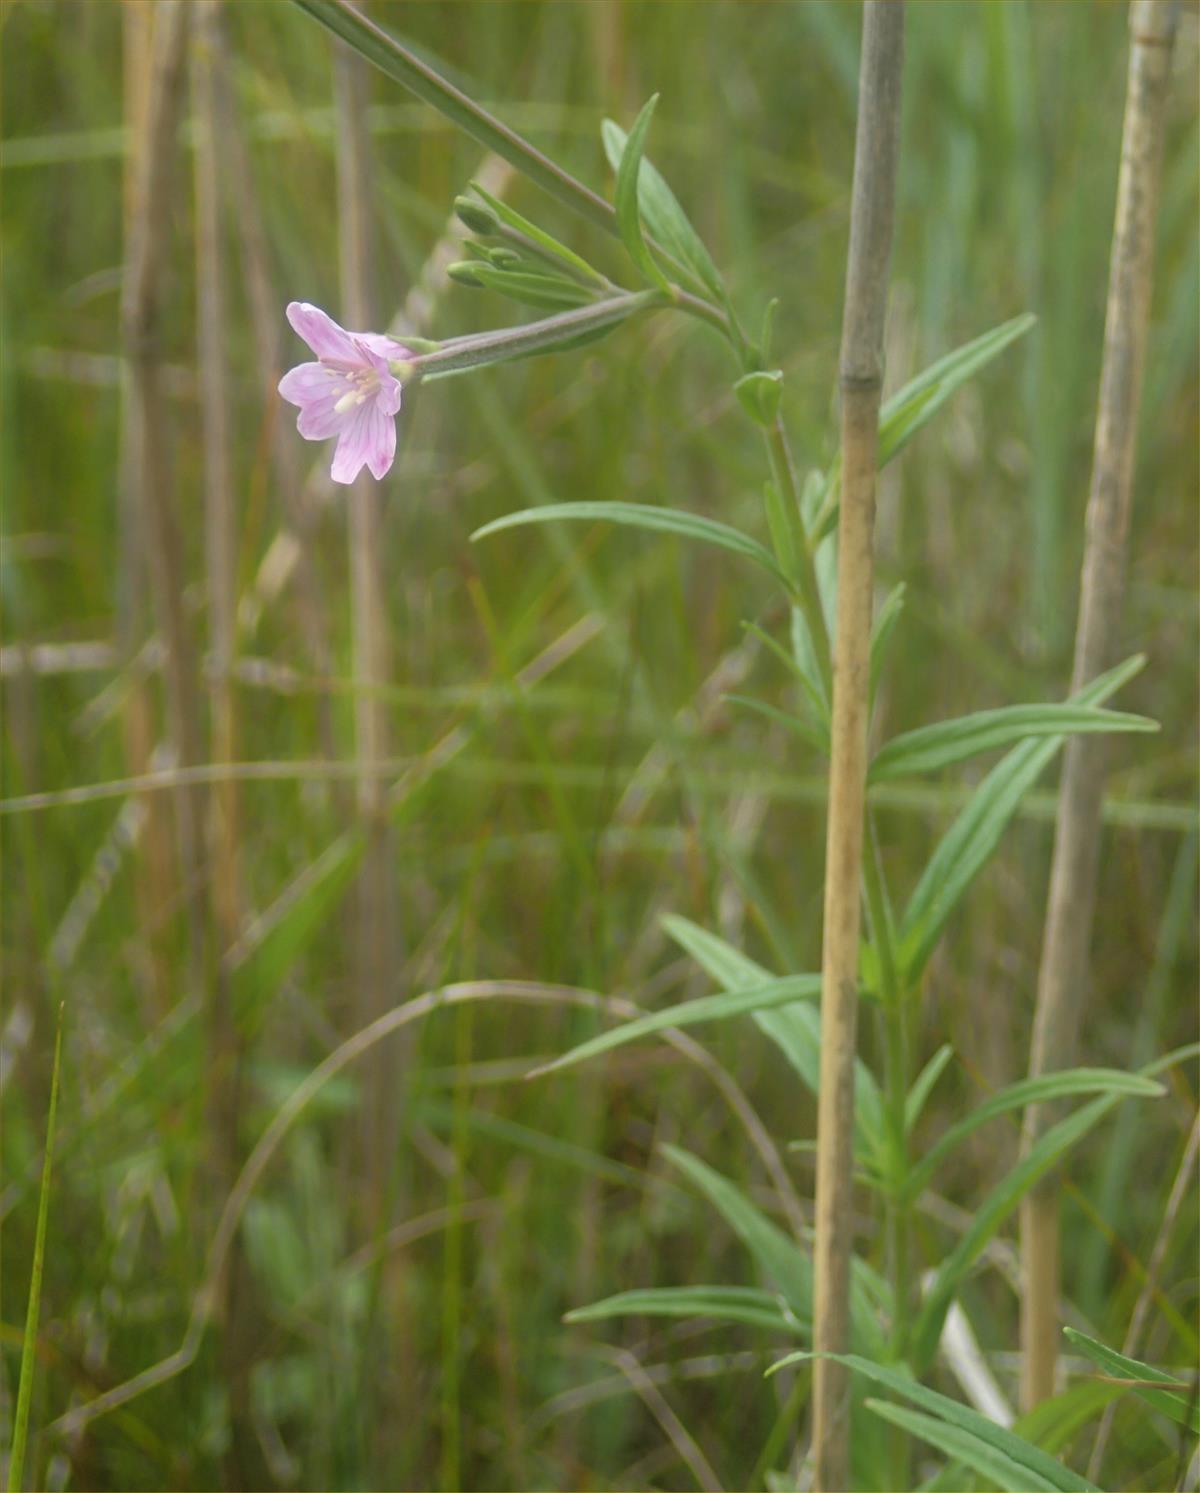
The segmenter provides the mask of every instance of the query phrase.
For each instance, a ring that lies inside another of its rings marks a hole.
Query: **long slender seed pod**
[[[1110,666],[1116,656],[1124,581],[1137,422],[1151,293],[1155,222],[1162,153],[1166,96],[1177,9],[1176,0],[1136,0],[1130,11],[1131,45],[1096,428],[1071,691],[1075,692]],[[1072,1065],[1095,906],[1105,761],[1103,737],[1072,736],[1065,750],[1029,1071],[1034,1075]],[[1054,1393],[1059,1333],[1059,1182],[1053,1174],[1026,1198],[1021,1208],[1023,1405],[1030,1408]],[[1053,1106],[1035,1106],[1026,1111],[1022,1140],[1026,1152],[1056,1119]]]
[[[873,562],[873,536],[883,338],[899,144],[901,78],[905,14],[903,0],[869,0],[865,6],[850,231],[840,367],[843,485],[838,534],[838,579],[831,734],[831,768],[825,880],[822,983],[822,1038],[817,1143],[814,1345],[819,1354],[846,1352],[849,1339],[849,1284],[852,1241],[853,1107]],[[824,1493],[849,1487],[849,1387],[846,1369],[827,1358],[817,1358],[814,1375],[813,1439],[814,1487]]]
[[[159,313],[171,220],[173,157],[182,101],[181,79],[189,13],[180,0],[157,0],[151,71],[144,116],[144,147],[138,154],[133,195],[135,203],[122,296],[121,319],[127,374],[128,479],[148,554],[155,610],[163,642],[170,742],[181,767],[195,766],[201,759],[197,654],[184,602],[184,577],[167,446],[158,339]],[[198,987],[204,979],[205,920],[202,845],[202,789],[182,785],[173,799],[189,919],[192,977]]]

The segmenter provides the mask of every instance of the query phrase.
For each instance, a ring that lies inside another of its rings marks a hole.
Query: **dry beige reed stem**
[[[363,472],[347,490],[351,586],[356,759],[362,770],[357,783],[357,803],[369,840],[357,886],[358,910],[357,951],[359,1003],[355,1018],[360,1026],[369,1023],[390,1005],[398,961],[394,837],[386,811],[387,788],[374,766],[388,756],[388,705],[378,691],[389,678],[389,645],[382,565],[382,498],[380,485]],[[362,60],[340,44],[335,51],[335,104],[337,115],[337,178],[342,309],[348,326],[372,327],[371,293],[372,176],[367,111],[367,73]],[[396,1056],[389,1061],[381,1056],[368,1061],[364,1069],[361,1137],[368,1215],[376,1227],[384,1227],[383,1212],[397,1111]]]
[[[864,821],[875,492],[884,326],[898,156],[904,27],[904,0],[869,0],[865,8],[840,373],[843,476],[838,535],[838,576],[823,937],[821,1062],[817,1142],[814,1345],[818,1354],[845,1353],[849,1343],[849,1282],[852,1247],[853,1117],[862,854]],[[845,1367],[819,1356],[814,1369],[813,1436],[814,1486],[818,1493],[835,1493],[849,1487],[849,1383]]]
[[[120,451],[121,496],[119,500],[116,627],[116,651],[127,667],[140,649],[145,622],[146,562],[138,504],[136,463],[138,442],[135,398],[128,361],[121,360]],[[166,911],[176,899],[177,878],[172,858],[169,802],[143,796],[144,832],[140,838],[142,852],[135,859],[135,900],[153,1011],[160,1017],[169,1004],[169,970],[163,938],[170,921]],[[129,142],[123,180],[123,225],[127,251],[133,239],[138,212],[138,193],[147,141],[147,111],[154,65],[154,8],[126,0],[122,12],[123,50],[123,111]],[[130,671],[130,685],[123,702],[122,737],[129,774],[138,779],[150,770],[156,734],[149,684],[142,672]]]
[[[1071,690],[1076,692],[1115,662],[1119,636],[1137,423],[1151,293],[1155,222],[1161,166],[1167,86],[1177,10],[1176,0],[1136,0],[1130,11],[1131,46],[1097,418]],[[1069,1067],[1073,1062],[1095,905],[1106,750],[1102,737],[1070,737],[1065,751],[1030,1060],[1030,1076]],[[1023,1407],[1030,1408],[1054,1393],[1059,1334],[1058,1298],[1060,1281],[1059,1182],[1053,1174],[1025,1199],[1021,1208]],[[1054,1106],[1035,1106],[1026,1111],[1022,1142],[1026,1152],[1055,1120]]]
[[[176,137],[182,101],[181,79],[189,13],[180,0],[156,0],[149,80],[131,193],[133,203],[121,308],[121,327],[127,368],[125,409],[130,500],[147,549],[153,599],[164,644],[169,736],[181,766],[201,761],[201,735],[198,715],[199,679],[195,646],[184,602],[184,578],[162,392],[158,378],[160,307],[170,235]],[[191,975],[198,986],[203,981],[205,932],[202,841],[202,790],[181,785],[174,801],[189,920]]]

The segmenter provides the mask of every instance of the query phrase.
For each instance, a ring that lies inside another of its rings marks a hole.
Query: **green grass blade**
[[[1057,1485],[1039,1475],[971,1432],[919,1412],[869,1398],[865,1404],[873,1413],[933,1446],[985,1478],[989,1488],[1003,1489],[1007,1493],[1056,1493]]]
[[[1019,1081],[992,1094],[960,1121],[949,1127],[909,1173],[907,1192],[909,1200],[915,1199],[931,1180],[937,1168],[955,1147],[981,1126],[999,1115],[1033,1104],[1090,1094],[1102,1093],[1138,1097],[1160,1097],[1165,1091],[1161,1085],[1139,1075],[1111,1069],[1077,1068],[1045,1074]]]
[[[790,713],[755,698],[734,693],[724,695],[724,700],[748,709],[785,728],[798,736],[822,755],[828,756],[829,750],[828,728],[823,729],[821,724]]]
[[[376,67],[438,111],[484,147],[504,159],[555,198],[607,232],[617,235],[616,217],[609,204],[447,80],[392,35],[360,13],[346,0],[294,0],[301,8]]]
[[[44,1158],[26,1319],[22,1347],[20,1373],[8,1470],[8,1493],[21,1493],[36,1359],[36,1345],[40,1308],[57,1108],[60,1082],[64,1010],[61,1004],[58,1013]]]
[[[953,1056],[954,1050],[950,1044],[943,1044],[923,1067],[908,1094],[905,1107],[905,1130],[911,1132],[916,1125],[931,1093],[946,1066]]]
[[[667,533],[708,543],[755,561],[787,586],[789,582],[768,549],[753,539],[728,525],[693,514],[669,508],[613,501],[609,502],[580,502],[549,505],[508,514],[485,525],[472,534],[471,539],[475,541],[510,528],[563,520],[591,522],[606,521],[632,527]]]
[[[882,1386],[947,1425],[961,1430],[1005,1455],[1059,1493],[1099,1493],[1092,1484],[1038,1448],[969,1407],[927,1388],[901,1370],[854,1355],[831,1355],[854,1372]],[[768,1373],[773,1373],[784,1366],[812,1358],[812,1354],[797,1351],[772,1366]]]
[[[1156,732],[1159,724],[1143,716],[1066,704],[1032,704],[981,711],[907,732],[888,740],[876,755],[869,770],[869,780],[875,782],[936,770],[984,752],[1007,746],[1019,740],[1056,735],[1114,732]]]
[[[639,179],[646,137],[658,98],[656,93],[644,105],[625,143],[617,171],[615,205],[618,227],[626,249],[646,280],[661,289],[667,289],[669,282],[650,252],[643,233],[639,194]]]
[[[766,1291],[754,1288],[703,1285],[626,1291],[565,1314],[564,1321],[572,1324],[636,1315],[676,1318],[709,1318],[794,1334],[801,1331],[799,1324],[781,1308],[777,1297]]]
[[[817,973],[773,979],[749,989],[718,994],[687,1001],[652,1013],[585,1041],[553,1061],[535,1070],[529,1076],[534,1077],[561,1070],[661,1030],[723,1020],[758,1010],[789,1004],[801,1000],[816,1000],[820,995],[821,977]]]
[[[1193,1434],[1200,1435],[1200,1410],[1194,1393],[1189,1396],[1160,1389],[1158,1385],[1169,1386],[1173,1389],[1189,1387],[1184,1382],[1170,1374],[1113,1350],[1073,1328],[1065,1327],[1064,1333],[1083,1353],[1115,1379],[1130,1381],[1124,1386],[1154,1408],[1190,1430]]]

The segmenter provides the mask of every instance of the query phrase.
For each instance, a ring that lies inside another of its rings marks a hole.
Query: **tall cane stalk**
[[[831,769],[825,881],[822,986],[822,1035],[817,1143],[814,1346],[818,1354],[845,1353],[849,1343],[849,1291],[852,1242],[853,1109],[873,571],[873,535],[883,340],[898,154],[904,25],[904,0],[868,0],[865,9],[840,374],[843,481],[838,533],[837,598],[831,733]],[[847,1488],[849,1480],[849,1382],[844,1366],[819,1356],[815,1366],[813,1424],[814,1487],[821,1493]]]
[[[1130,10],[1131,45],[1106,318],[1104,347],[1072,679],[1073,694],[1113,664],[1119,637],[1137,424],[1151,292],[1155,223],[1162,155],[1167,87],[1178,0],[1136,0]],[[1072,1064],[1095,907],[1106,750],[1103,736],[1071,736],[1065,752],[1030,1060],[1031,1077]],[[1059,1331],[1058,1300],[1060,1277],[1059,1182],[1053,1174],[1025,1199],[1021,1209],[1023,1403],[1028,1409],[1054,1393]],[[1053,1106],[1027,1109],[1022,1140],[1025,1153],[1057,1118]]]

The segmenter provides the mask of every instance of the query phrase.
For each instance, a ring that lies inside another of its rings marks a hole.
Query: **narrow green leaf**
[[[1064,1332],[1068,1339],[1112,1378],[1129,1382],[1124,1386],[1154,1408],[1190,1430],[1193,1434],[1200,1435],[1200,1410],[1193,1387],[1177,1377],[1113,1350],[1073,1328],[1065,1327]],[[1171,1392],[1158,1385],[1192,1391],[1187,1395]]]
[[[909,1172],[906,1195],[910,1201],[918,1197],[947,1156],[973,1132],[996,1116],[1034,1104],[1097,1093],[1139,1097],[1160,1097],[1165,1091],[1162,1085],[1140,1075],[1111,1069],[1076,1068],[1041,1075],[1016,1082],[992,1094],[961,1120],[949,1128]]]
[[[771,979],[751,989],[723,993],[691,1000],[654,1012],[590,1039],[530,1073],[530,1078],[558,1071],[659,1031],[726,1019],[758,1010],[789,1004],[799,1000],[816,1000],[820,994],[821,978],[817,973]]]
[[[684,267],[692,273],[698,283],[696,288],[705,288],[724,304],[726,297],[721,277],[708,251],[663,177],[650,160],[643,158],[638,181],[639,204],[642,217],[655,239]],[[612,169],[619,171],[627,146],[627,137],[624,131],[611,120],[603,120],[601,131],[605,151]]]
[[[667,915],[662,918],[663,930],[727,990],[745,990],[771,979],[770,973],[715,934],[678,915]],[[818,1010],[805,1004],[773,1010],[755,1011],[753,1021],[774,1042],[814,1096],[819,1093],[820,1055],[820,1018]],[[860,1058],[855,1061],[855,1121],[856,1149],[860,1162],[877,1167],[881,1152],[881,1138],[885,1132],[882,1099],[873,1075]]]
[[[891,590],[880,609],[873,623],[870,645],[870,699],[873,703],[890,641],[904,605],[905,583],[900,583]]]
[[[710,1318],[764,1328],[771,1331],[795,1334],[801,1331],[799,1323],[781,1308],[777,1297],[766,1291],[753,1288],[718,1286],[690,1286],[625,1291],[585,1307],[574,1309],[565,1314],[564,1321],[571,1324],[637,1315],[677,1318]]]
[[[900,924],[901,962],[908,985],[915,984],[953,910],[994,851],[1021,802],[1065,740],[1061,735],[1020,742],[991,770],[935,850],[910,899]],[[1074,696],[1070,704],[1089,706],[1101,704],[1144,666],[1145,655],[1137,655],[1092,682]]]
[[[638,184],[646,136],[659,97],[656,93],[650,98],[641,111],[626,141],[617,173],[615,204],[618,227],[625,247],[647,281],[661,289],[668,289],[669,282],[652,255],[643,235]]]
[[[929,422],[959,388],[1035,325],[1037,316],[1026,313],[996,327],[932,364],[885,402],[880,411],[879,463],[881,467],[893,458],[923,426]]]
[[[813,1277],[811,1259],[806,1251],[765,1216],[735,1185],[695,1156],[679,1147],[665,1145],[662,1152],[689,1177],[733,1228],[763,1270],[777,1285],[796,1320],[795,1329],[807,1337],[811,1334]],[[861,1351],[882,1356],[885,1345],[861,1272],[855,1269],[851,1279],[851,1338]]]
[[[47,1121],[46,1139],[25,1326],[22,1342],[20,1371],[8,1467],[8,1493],[21,1493],[34,1377],[36,1369],[36,1351],[42,1288],[57,1109],[60,1081],[64,1006],[59,1004]]]
[[[959,1286],[991,1238],[1032,1187],[1126,1095],[1110,1093],[1082,1107],[1047,1130],[989,1194],[976,1211],[971,1224],[942,1263],[923,1303],[914,1332],[912,1353],[915,1365],[922,1370],[932,1362],[947,1312]]]
[[[878,782],[937,769],[1020,740],[1056,735],[1117,732],[1157,732],[1159,723],[1142,716],[1066,703],[1019,705],[978,712],[904,733],[888,741],[875,756],[869,771],[869,781]]]
[[[380,70],[434,108],[479,143],[508,162],[559,201],[609,233],[617,235],[615,215],[605,200],[557,165],[516,132],[489,113],[388,32],[362,14],[347,0],[295,0],[296,4]]]
[[[872,1412],[969,1467],[987,1480],[988,1487],[1004,1490],[1008,1493],[1056,1493],[1057,1484],[1039,1475],[971,1432],[919,1412],[869,1398],[865,1404]]]
[[[915,1127],[924,1109],[926,1103],[939,1078],[953,1055],[953,1048],[948,1044],[943,1044],[927,1062],[914,1082],[906,1099],[905,1112],[905,1129],[910,1133]]]
[[[473,180],[470,184],[472,189],[500,222],[529,240],[551,258],[556,259],[599,288],[609,289],[606,279],[584,259],[537,225]]]
[[[730,526],[684,511],[669,508],[613,501],[564,503],[519,511],[494,520],[473,533],[470,538],[475,541],[508,528],[561,520],[593,522],[606,521],[632,527],[668,533],[709,543],[755,561],[787,586],[788,581],[768,549],[753,539]]]
[[[1092,1484],[1036,1447],[972,1409],[925,1387],[903,1370],[886,1366],[855,1355],[829,1355],[858,1374],[884,1387],[946,1424],[964,1431],[1000,1452],[1061,1493],[1100,1493]],[[772,1365],[767,1373],[773,1373],[787,1365],[811,1359],[814,1354],[796,1351]]]
[[[572,280],[523,268],[501,268],[492,263],[478,263],[470,265],[472,275],[477,284],[506,296],[519,303],[539,308],[550,309],[583,305],[593,300],[588,291]]]
[[[794,733],[825,756],[829,753],[829,733],[810,720],[791,714],[758,699],[733,693],[723,696],[727,701],[751,710]]]

